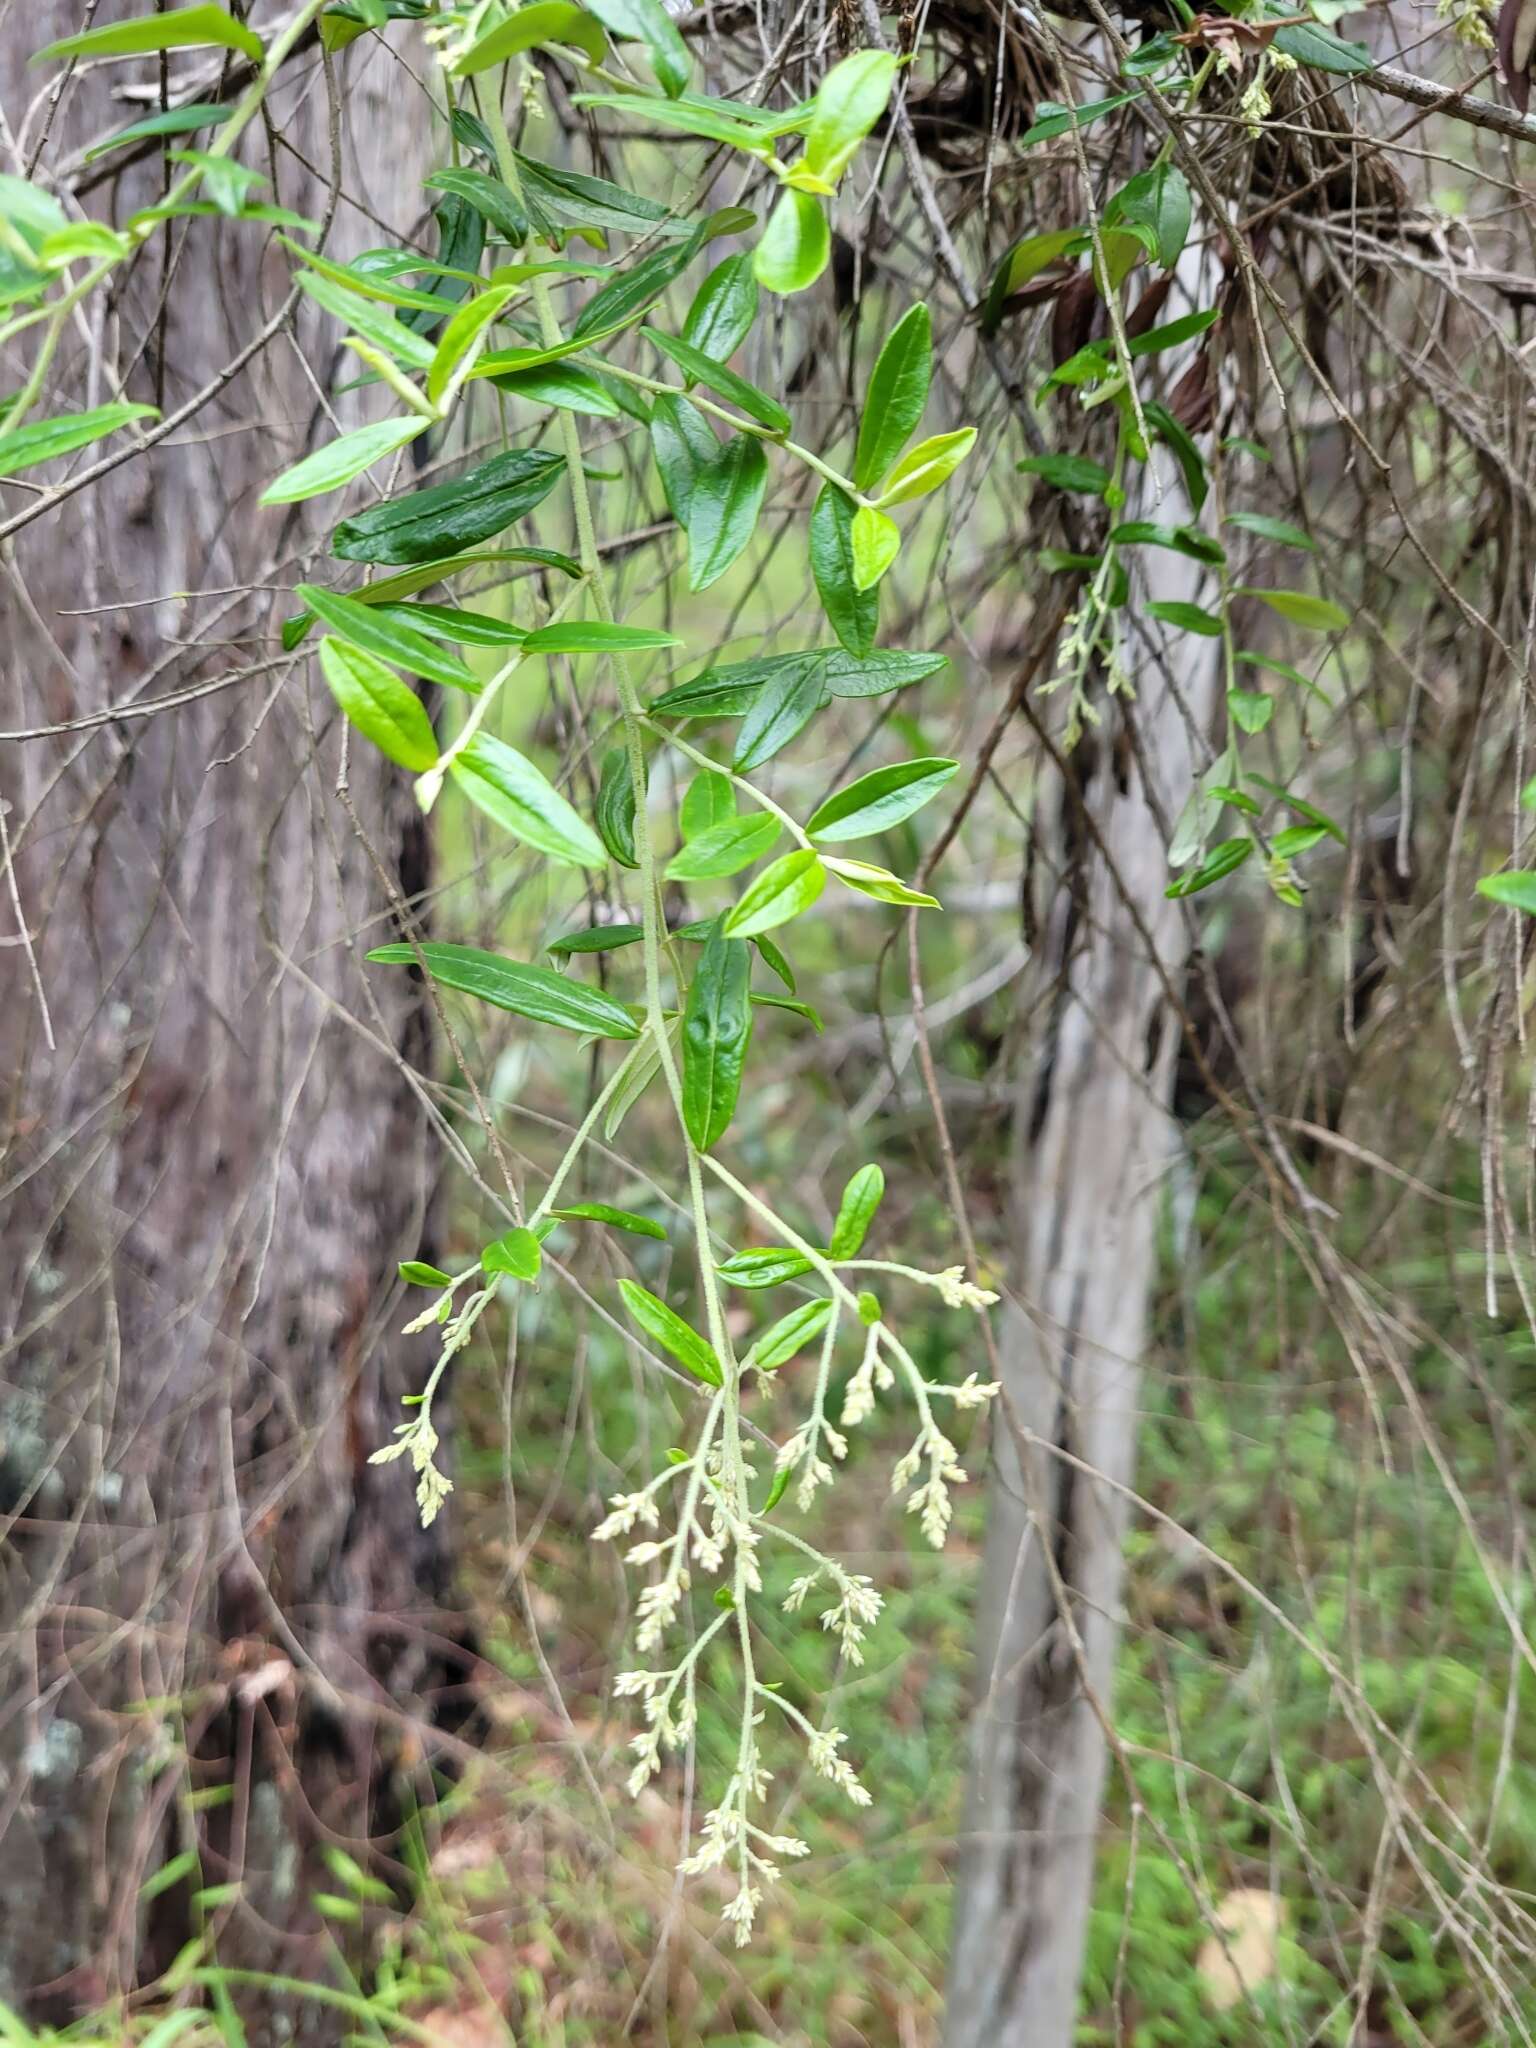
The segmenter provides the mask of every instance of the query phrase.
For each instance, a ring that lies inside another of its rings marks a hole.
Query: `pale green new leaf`
[[[418,773],[431,768],[438,759],[438,747],[431,723],[417,695],[389,668],[368,650],[328,637],[320,642],[319,657],[327,683],[350,723],[399,766]]]
[[[339,437],[282,474],[262,493],[260,502],[267,505],[297,502],[335,490],[402,447],[422,432],[429,423],[423,416],[381,421]]]
[[[478,732],[452,762],[449,773],[462,794],[516,838],[564,864],[592,868],[605,866],[607,855],[597,835],[530,760],[489,733]]]

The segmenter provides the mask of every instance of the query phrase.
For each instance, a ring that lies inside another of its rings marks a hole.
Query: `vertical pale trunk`
[[[30,973],[5,877],[0,1041],[0,2000],[63,2019],[166,1963],[191,1929],[185,1885],[143,1909],[138,1887],[192,1838],[183,1792],[232,1782],[235,1797],[199,1823],[203,1883],[242,1885],[219,1940],[223,1957],[318,1974],[324,1946],[307,1903],[306,1817],[361,1847],[390,1739],[389,1713],[431,1669],[406,1614],[430,1606],[442,1573],[397,1472],[368,1470],[423,1356],[391,1335],[393,1262],[418,1250],[433,1169],[426,1124],[403,1069],[424,1063],[424,1019],[405,977],[364,976],[361,946],[388,928],[385,892],[338,799],[335,712],[303,664],[258,672],[165,712],[10,742],[0,760],[18,899],[36,957]],[[62,727],[143,695],[160,697],[270,657],[281,598],[178,597],[295,579],[300,527],[255,503],[263,482],[331,430],[281,334],[174,437],[24,530],[0,572],[4,728]],[[200,220],[177,230],[164,319],[160,246],[142,255],[117,299],[66,332],[53,377],[59,411],[124,395],[174,408],[219,374],[282,301],[290,266],[261,226]],[[347,54],[342,176],[376,216],[415,226],[429,116],[408,78],[372,43]],[[351,761],[351,797],[382,862],[407,894],[425,883],[425,839],[402,776],[361,747]],[[8,16],[0,78],[10,134],[37,135],[27,51],[80,25],[75,0]],[[275,121],[320,170],[330,158],[325,89],[312,51],[277,89]],[[97,74],[66,98],[39,175],[133,116]],[[325,212],[325,186],[281,150],[268,158],[258,125],[241,148],[300,213]],[[91,193],[89,212],[119,220],[160,193],[154,158]],[[346,252],[384,236],[342,204],[330,246]],[[335,329],[312,358],[329,381]],[[6,517],[32,500],[0,489]]]
[[[1181,987],[1187,957],[1183,907],[1164,898],[1169,873],[1163,820],[1179,815],[1197,765],[1184,714],[1156,664],[1144,661],[1135,676],[1134,716],[1141,754],[1156,781],[1154,805],[1112,705],[1102,728],[1066,759],[1076,783],[1039,816],[1037,870],[1052,880],[1025,998],[1042,1024],[1016,1103],[1014,1311],[1002,1332],[1007,1401],[1021,1428],[1115,1482],[1131,1479],[1158,1218],[1173,1144],[1168,1109],[1178,1037],[1163,980]],[[1071,2048],[1107,1753],[1099,1712],[1110,1710],[1122,1582],[1123,1500],[1078,1467],[1037,1448],[1023,1460],[1001,1412],[997,1420],[979,1620],[975,1751],[957,1893],[948,2015],[948,2048]],[[1218,679],[1210,641],[1176,640],[1178,694],[1203,734],[1209,730]],[[1181,558],[1147,549],[1153,596],[1195,598],[1199,574]]]

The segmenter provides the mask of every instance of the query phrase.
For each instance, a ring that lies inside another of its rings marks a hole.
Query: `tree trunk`
[[[307,1851],[324,1829],[363,1856],[398,1710],[417,1708],[436,1667],[410,1617],[432,1606],[443,1572],[396,1471],[367,1468],[424,1368],[423,1340],[397,1340],[393,1264],[420,1247],[433,1173],[427,1124],[404,1069],[424,1064],[425,1019],[407,977],[367,977],[358,962],[387,916],[382,885],[336,794],[340,733],[307,664],[264,670],[282,598],[200,595],[291,583],[305,572],[297,522],[256,506],[259,488],[326,426],[288,338],[280,334],[172,438],[24,529],[0,581],[10,729],[56,728],[3,750],[11,852],[0,1046],[5,1256],[0,1265],[0,1619],[6,1672],[0,1726],[0,1999],[60,2019],[117,1993],[165,1963],[194,1929],[193,1886],[238,1883],[239,1898],[216,1914],[221,1957],[321,1975]],[[148,245],[110,306],[89,304],[59,351],[51,412],[126,395],[173,409],[219,374],[282,301],[289,260],[256,223],[197,220]],[[376,216],[416,225],[427,109],[374,41],[348,54],[343,179]],[[350,798],[382,862],[408,895],[425,882],[425,839],[404,778],[370,749],[353,751]],[[20,170],[45,125],[27,50],[79,25],[75,0],[56,0],[12,27],[2,74]],[[135,116],[101,81],[155,76],[153,65],[101,68],[66,89],[38,177]],[[313,47],[276,91],[276,123],[312,166],[329,170],[327,88]],[[117,221],[160,195],[157,154],[90,192],[87,211]],[[280,147],[261,162],[280,204],[323,215],[326,186]],[[162,713],[61,730],[98,712],[248,669],[250,674]],[[143,1880],[190,1845],[200,1870],[143,1908]],[[343,201],[329,247],[344,253],[383,236]],[[4,516],[35,501],[11,488]],[[263,159],[259,124],[241,154]],[[207,59],[173,57],[173,77]]]
[[[1167,901],[1167,822],[1178,816],[1192,784],[1192,746],[1185,710],[1202,734],[1210,729],[1218,675],[1209,642],[1183,639],[1175,656],[1179,706],[1162,665],[1144,664],[1136,679],[1134,747],[1118,712],[1068,756],[1054,815],[1042,807],[1034,866],[1052,884],[1025,993],[1028,1015],[1048,1017],[1015,1105],[1015,1301],[1002,1343],[1006,1408],[996,1423],[978,1637],[978,1695],[971,1782],[957,1893],[948,2014],[948,2048],[1071,2048],[1107,1751],[1100,1717],[1110,1706],[1122,1578],[1123,1498],[1089,1474],[1126,1484],[1132,1475],[1157,1220],[1173,1144],[1168,1108],[1179,1034],[1165,988],[1181,986],[1187,954],[1183,905]],[[1152,597],[1194,598],[1199,575],[1182,558],[1148,550]],[[1009,1421],[1077,1462],[1019,1446]],[[1177,520],[1166,493],[1157,517]],[[1142,762],[1157,784],[1149,803]]]

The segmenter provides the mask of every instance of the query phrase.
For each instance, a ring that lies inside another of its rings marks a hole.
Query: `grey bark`
[[[35,980],[8,902],[0,951],[0,1197],[0,1999],[58,2019],[95,2004],[167,1960],[187,1930],[184,1886],[146,1913],[136,1899],[144,1878],[193,1837],[184,1790],[231,1780],[236,1798],[200,1825],[204,1883],[242,1881],[220,1953],[305,1972],[306,1857],[314,1816],[363,1853],[396,1710],[435,1669],[413,1618],[437,1597],[443,1560],[419,1531],[401,1472],[367,1467],[424,1367],[421,1342],[395,1338],[394,1262],[419,1251],[433,1173],[427,1124],[402,1066],[425,1063],[425,1019],[407,979],[361,969],[361,950],[387,929],[386,894],[336,795],[340,737],[331,704],[302,661],[147,717],[9,744],[0,765],[20,913],[33,940]],[[328,427],[288,339],[280,335],[178,435],[24,530],[0,574],[6,728],[56,726],[269,659],[282,599],[178,595],[293,581],[305,568],[300,527],[255,503],[261,486]],[[260,226],[199,221],[142,255],[119,294],[67,335],[54,378],[63,409],[124,394],[174,408],[216,375],[282,301],[290,266]],[[377,215],[416,224],[427,115],[418,95],[376,44],[348,56],[343,177]],[[349,771],[358,818],[407,895],[425,882],[423,829],[399,772],[359,747]],[[79,25],[73,0],[7,20],[0,74],[10,138],[39,134],[28,50]],[[38,174],[132,117],[97,73],[66,93]],[[279,122],[311,165],[329,163],[327,97],[314,53],[277,92]],[[257,127],[241,152],[300,213],[325,212],[325,187],[280,149],[267,156]],[[154,160],[91,195],[90,212],[120,220],[161,190]],[[343,202],[330,246],[345,252],[383,237]]]
[[[1164,821],[1179,815],[1196,765],[1189,726],[1208,732],[1218,681],[1208,642],[1179,642],[1177,694],[1158,664],[1142,666],[1132,711],[1140,744],[1133,750],[1116,716],[1066,760],[1073,787],[1058,789],[1054,813],[1037,818],[1036,866],[1050,889],[1025,990],[1026,1016],[1044,1020],[1015,1102],[1013,1303],[1002,1332],[1005,1399],[996,1422],[980,1600],[974,1750],[957,1889],[947,2026],[950,2048],[1071,2048],[1107,1759],[1101,1714],[1110,1712],[1122,1582],[1123,1498],[1090,1473],[1126,1485],[1132,1476],[1158,1214],[1174,1142],[1168,1111],[1179,1033],[1165,990],[1182,986],[1187,953],[1182,906],[1163,897],[1169,876]],[[1163,556],[1152,596],[1194,597],[1190,565]],[[1150,802],[1137,754],[1156,783]],[[1019,1430],[1041,1440],[1021,1452]]]

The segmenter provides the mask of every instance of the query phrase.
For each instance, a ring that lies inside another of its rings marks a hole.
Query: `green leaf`
[[[693,1376],[711,1386],[718,1387],[723,1384],[723,1375],[718,1357],[712,1346],[660,1299],[638,1284],[626,1278],[618,1281],[619,1290],[631,1315],[642,1330],[671,1355]]]
[[[1066,453],[1049,453],[1021,459],[1015,467],[1021,472],[1037,474],[1052,487],[1070,492],[1101,495],[1112,481],[1111,473],[1104,465],[1087,457]]]
[[[713,770],[704,770],[695,776],[683,798],[679,813],[680,830],[685,841],[691,841],[709,830],[734,820],[737,809],[734,787],[727,775]]]
[[[670,217],[667,207],[609,182],[531,159],[513,152],[525,199],[540,218],[541,234],[546,225],[560,223],[582,229],[610,230],[632,234],[691,235],[695,230],[690,223]]]
[[[26,424],[10,433],[0,431],[0,475],[9,476],[100,439],[136,419],[160,417],[156,408],[147,405],[118,402],[82,412]]]
[[[1211,328],[1221,317],[1219,309],[1209,308],[1189,314],[1130,338],[1125,346],[1128,356],[1135,358],[1162,352],[1196,337]]]
[[[307,296],[393,360],[416,370],[431,366],[435,351],[426,339],[401,323],[378,298],[361,293],[314,269],[304,269],[296,280]]]
[[[595,65],[602,62],[607,50],[604,35],[595,15],[564,0],[533,0],[533,4],[519,7],[484,34],[451,66],[451,74],[460,77],[474,76],[527,49],[556,43],[583,50]]]
[[[1183,898],[1211,887],[1232,873],[1246,861],[1254,850],[1254,842],[1246,837],[1229,839],[1215,847],[1200,866],[1181,876],[1164,890],[1167,898]]]
[[[912,888],[888,870],[866,862],[828,855],[823,858],[826,869],[855,892],[892,905],[923,908],[940,907],[937,898]]]
[[[34,63],[66,58],[106,58],[132,56],[173,49],[216,46],[236,50],[259,64],[265,54],[261,39],[222,8],[212,5],[199,5],[102,25],[52,43],[34,54],[30,61]]]
[[[640,865],[635,846],[636,802],[627,749],[619,747],[608,751],[604,757],[594,815],[598,834],[609,854],[620,866],[636,871]]]
[[[549,406],[594,417],[611,418],[620,416],[621,407],[596,375],[574,364],[555,363],[524,370],[495,375],[491,380],[497,389],[531,404]]]
[[[751,1032],[750,950],[744,941],[724,935],[724,915],[714,923],[689,987],[683,1018],[682,1106],[685,1125],[697,1150],[706,1152],[725,1134],[736,1109]]]
[[[742,1361],[742,1370],[753,1369],[766,1373],[777,1370],[794,1358],[831,1320],[833,1303],[824,1297],[802,1303],[779,1319],[758,1337]]]
[[[1276,834],[1270,844],[1270,852],[1279,859],[1291,860],[1311,850],[1329,835],[1324,827],[1317,825],[1289,827]]]
[[[1346,630],[1350,623],[1349,615],[1337,603],[1296,590],[1240,588],[1234,595],[1256,598],[1288,621],[1307,630],[1329,632]]]
[[[481,1254],[482,1269],[487,1274],[505,1274],[520,1282],[537,1283],[543,1257],[539,1242],[531,1230],[519,1225],[483,1248]]]
[[[830,227],[821,202],[810,194],[790,187],[781,192],[753,254],[753,276],[766,289],[784,297],[809,288],[825,270],[830,256]]]
[[[527,629],[493,615],[454,606],[425,603],[395,603],[387,601],[369,604],[360,590],[353,597],[395,624],[441,641],[464,645],[502,647],[522,645],[527,636]],[[479,679],[466,669],[462,672],[470,678],[468,686],[460,676],[459,687],[481,688]],[[436,680],[450,680],[445,673]],[[382,588],[378,585],[363,588]]]
[[[463,372],[483,342],[487,329],[503,312],[515,295],[516,287],[499,286],[486,289],[468,300],[447,322],[428,367],[427,394],[434,405],[441,405],[445,395],[463,381]]]
[[[1224,627],[1221,618],[1194,603],[1175,600],[1152,600],[1147,605],[1148,614],[1179,630],[1189,631],[1207,637],[1220,637]]]
[[[374,607],[318,586],[300,583],[294,593],[315,616],[354,646],[413,674],[475,694],[481,689],[480,681],[461,660],[443,651],[424,635],[398,619],[387,606]]]
[[[782,1499],[788,1488],[792,1475],[792,1464],[786,1463],[778,1466],[774,1472],[769,1489],[760,1512],[765,1515],[772,1512]],[[742,2037],[744,2043],[750,2048],[748,2037]]]
[[[1111,529],[1108,539],[1115,545],[1152,545],[1173,550],[1199,562],[1220,565],[1226,561],[1225,551],[1218,542],[1189,525],[1171,526],[1139,520],[1122,523]]]
[[[941,654],[892,649],[871,649],[863,653],[842,649],[827,650],[824,671],[826,684],[832,695],[847,699],[877,696],[924,679],[947,665],[947,657]]]
[[[709,587],[733,565],[752,538],[768,483],[769,466],[761,443],[750,435],[736,434],[694,473],[685,521],[689,544],[689,589],[696,593]]]
[[[725,362],[745,340],[758,314],[759,296],[750,253],[742,252],[727,257],[708,274],[695,295],[683,327],[683,340],[702,354]]]
[[[109,138],[85,151],[82,161],[91,162],[120,147],[162,135],[184,135],[222,124],[234,111],[234,107],[211,103],[187,103],[166,109],[132,123]]]
[[[545,950],[554,957],[566,957],[577,954],[614,950],[642,942],[645,927],[634,923],[616,922],[612,924],[584,928],[567,934],[547,946]]]
[[[1230,715],[1241,730],[1250,734],[1256,734],[1265,730],[1271,721],[1275,707],[1273,698],[1262,692],[1252,692],[1234,688],[1227,692],[1227,703]]]
[[[863,49],[843,59],[824,76],[815,95],[813,116],[806,134],[804,165],[828,186],[834,186],[854,154],[885,112],[899,66],[895,55],[878,49]]]
[[[829,482],[818,495],[810,520],[809,548],[812,573],[824,611],[840,643],[852,653],[861,656],[871,653],[878,622],[878,589],[861,591],[856,584],[852,543],[852,525],[856,508],[850,496]]]
[[[776,842],[782,829],[776,817],[761,811],[742,818],[730,818],[697,834],[667,863],[666,878],[673,881],[694,881],[723,878],[737,873],[764,856]]]
[[[529,236],[530,222],[511,191],[498,179],[473,169],[450,166],[433,173],[424,182],[427,187],[440,190],[468,206],[513,246],[520,246]]]
[[[931,372],[931,316],[925,303],[913,305],[891,331],[880,352],[864,399],[852,478],[860,490],[868,491],[880,481],[921,419],[927,401]]]
[[[747,713],[737,741],[732,765],[737,772],[746,773],[766,763],[786,747],[830,699],[820,664],[810,662],[787,668],[761,691]]]
[[[340,558],[392,565],[438,561],[495,536],[540,503],[553,488],[565,464],[560,455],[538,450],[516,450],[491,458],[454,481],[399,495],[342,523],[332,537],[332,552]],[[415,432],[426,422],[411,422]]]
[[[1182,252],[1188,237],[1192,214],[1192,199],[1185,176],[1172,161],[1161,161],[1132,177],[1106,207],[1103,217],[1105,226],[1124,225],[1143,226],[1151,230],[1152,252],[1163,269],[1171,269]]]
[[[1079,227],[1028,236],[1015,244],[1005,255],[994,274],[982,311],[983,333],[995,333],[1010,296],[1019,291],[1037,275],[1069,254],[1090,246],[1090,239]]]
[[[917,811],[943,789],[958,769],[956,760],[934,757],[914,759],[870,772],[831,797],[816,810],[806,825],[807,834],[824,840],[843,841],[881,833]]]
[[[1344,829],[1324,811],[1282,786],[1257,773],[1250,771],[1246,779],[1275,797],[1313,824],[1320,827],[1341,846],[1347,846],[1348,840]]]
[[[440,1288],[452,1285],[452,1276],[433,1265],[419,1261],[404,1261],[398,1265],[399,1276],[406,1284]]]
[[[638,1039],[641,1030],[627,1010],[601,991],[589,988],[554,971],[510,960],[484,950],[438,942],[425,942],[418,948],[405,944],[393,944],[372,950],[366,957],[373,962],[416,966],[418,949],[430,977],[441,985],[479,998],[505,1010],[570,1031],[624,1040]]]
[[[673,100],[659,100],[651,94],[637,92],[622,94],[583,94],[575,96],[577,106],[601,108],[642,118],[665,128],[732,146],[760,157],[770,152],[766,132],[748,117],[760,111],[739,103],[708,99],[695,95],[683,95]]]
[[[690,234],[686,241],[661,245],[610,279],[582,308],[570,332],[577,337],[588,337],[613,331],[631,320],[660,295],[691,262],[702,240],[701,228]]]
[[[885,1181],[882,1169],[877,1164],[865,1164],[851,1177],[844,1190],[828,1246],[829,1256],[835,1260],[850,1259],[857,1255],[883,1198]]]
[[[1329,29],[1315,23],[1302,23],[1280,28],[1273,37],[1272,48],[1306,66],[1334,74],[1347,76],[1372,69],[1375,61],[1365,44],[1345,40]]]
[[[702,413],[686,397],[670,392],[657,396],[650,416],[650,439],[667,503],[675,519],[686,530],[696,479],[720,459],[720,444]]]
[[[481,731],[453,759],[449,772],[456,787],[478,808],[516,838],[564,864],[592,868],[605,865],[605,849],[595,833],[531,761],[494,736]]]
[[[600,621],[566,621],[539,628],[529,634],[524,644],[526,652],[549,655],[583,653],[606,654],[652,650],[678,646],[684,643],[676,635],[653,629]]]
[[[1110,113],[1130,104],[1142,97],[1142,92],[1135,91],[1074,107],[1047,100],[1038,101],[1034,120],[1015,146],[1024,149],[1036,143],[1053,139],[1074,129],[1082,130]]]
[[[1227,514],[1226,523],[1277,544],[1309,552],[1316,552],[1315,544],[1307,533],[1288,522],[1259,513],[1239,511]]]
[[[870,589],[879,583],[898,555],[901,547],[901,530],[884,513],[864,504],[856,510],[850,531],[854,584],[860,592]]]
[[[969,453],[976,439],[977,429],[969,427],[957,431],[932,437],[920,443],[898,462],[887,477],[884,488],[876,502],[882,507],[904,502],[928,495],[942,486]]]
[[[662,1241],[667,1240],[667,1232],[661,1224],[648,1217],[601,1202],[587,1202],[566,1205],[552,1210],[551,1215],[564,1221],[587,1221],[601,1223],[641,1236]]]
[[[423,416],[381,421],[340,436],[276,478],[261,495],[262,505],[294,503],[335,490],[417,437],[430,424]]]
[[[1171,448],[1180,467],[1193,512],[1198,515],[1208,496],[1208,480],[1205,462],[1191,435],[1164,405],[1154,399],[1143,402],[1143,416],[1156,437]]]
[[[1536,916],[1536,871],[1504,871],[1481,877],[1476,884],[1478,893],[1495,903]]]
[[[733,1285],[745,1289],[762,1289],[802,1277],[813,1270],[811,1261],[799,1252],[779,1247],[762,1247],[743,1250],[716,1266],[717,1274]]]
[[[789,415],[781,405],[731,370],[685,341],[646,326],[641,331],[657,350],[674,362],[690,378],[717,393],[774,434],[788,434],[792,423]]]
[[[820,896],[825,886],[826,870],[820,858],[811,849],[797,849],[770,864],[749,886],[727,918],[726,929],[731,936],[745,937],[771,930],[806,911]]]
[[[319,644],[321,668],[332,692],[348,720],[389,758],[409,770],[421,772],[431,768],[438,760],[438,746],[428,715],[415,693],[369,651],[329,637]]]
[[[693,63],[682,35],[661,0],[592,0],[592,10],[614,38],[644,42],[659,83],[672,99],[686,91]]]

